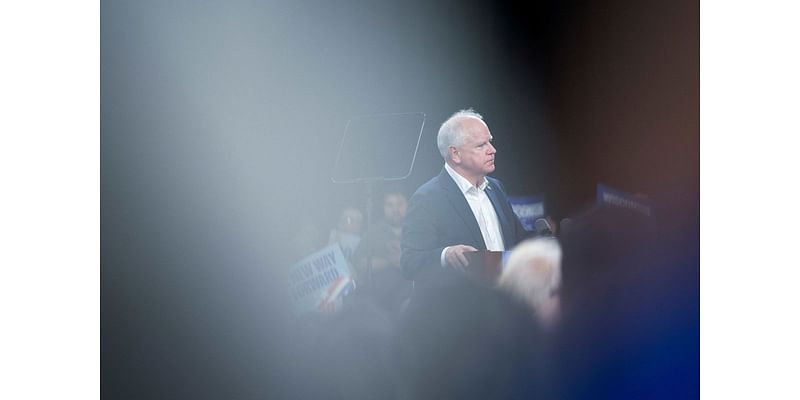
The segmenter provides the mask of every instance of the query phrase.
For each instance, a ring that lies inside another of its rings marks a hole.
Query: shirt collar
[[[472,188],[475,188],[475,186],[449,166],[449,164],[445,163],[445,169],[451,177],[455,182],[463,195]],[[482,183],[476,188],[482,191],[489,188],[488,184],[488,180],[484,176]]]

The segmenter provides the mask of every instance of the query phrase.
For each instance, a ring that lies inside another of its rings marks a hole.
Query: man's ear
[[[450,146],[448,149],[450,157],[450,158],[454,163],[459,164],[460,162],[460,155],[458,151],[455,147],[456,146]]]

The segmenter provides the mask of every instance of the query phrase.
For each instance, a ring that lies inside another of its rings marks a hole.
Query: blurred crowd
[[[694,314],[673,301],[676,275],[663,272],[679,259],[659,253],[651,223],[623,209],[598,208],[570,221],[569,233],[525,240],[511,250],[500,275],[489,284],[469,279],[456,280],[436,291],[414,293],[413,283],[402,276],[399,263],[401,230],[408,200],[402,192],[388,192],[383,196],[382,215],[367,223],[362,212],[352,206],[343,209],[337,223],[329,232],[328,244],[339,242],[352,268],[357,287],[334,312],[298,315],[294,325],[287,328],[287,342],[291,355],[285,397],[302,398],[365,399],[532,398],[555,399],[638,398],[681,398],[697,396]]]

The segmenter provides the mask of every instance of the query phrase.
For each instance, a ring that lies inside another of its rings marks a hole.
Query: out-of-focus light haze
[[[291,392],[282,377],[287,368],[284,329],[291,321],[285,278],[286,269],[300,257],[292,249],[298,233],[314,222],[326,235],[345,206],[363,207],[365,191],[360,185],[332,183],[331,171],[347,119],[359,115],[400,112],[425,112],[427,118],[414,170],[400,186],[408,194],[439,171],[443,163],[434,143],[439,124],[458,109],[472,107],[484,116],[498,150],[496,175],[513,195],[545,194],[556,217],[567,216],[591,198],[596,181],[649,195],[662,206],[675,239],[691,260],[699,243],[699,127],[699,19],[696,2],[576,1],[567,2],[411,1],[111,1],[101,2],[101,324],[102,396],[110,398],[279,398]],[[685,266],[686,290],[694,296],[696,265]]]

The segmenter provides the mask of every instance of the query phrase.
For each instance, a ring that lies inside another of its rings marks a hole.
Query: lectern
[[[477,283],[489,287],[494,286],[502,271],[510,251],[475,251],[464,253],[469,264],[465,269],[466,276]]]

